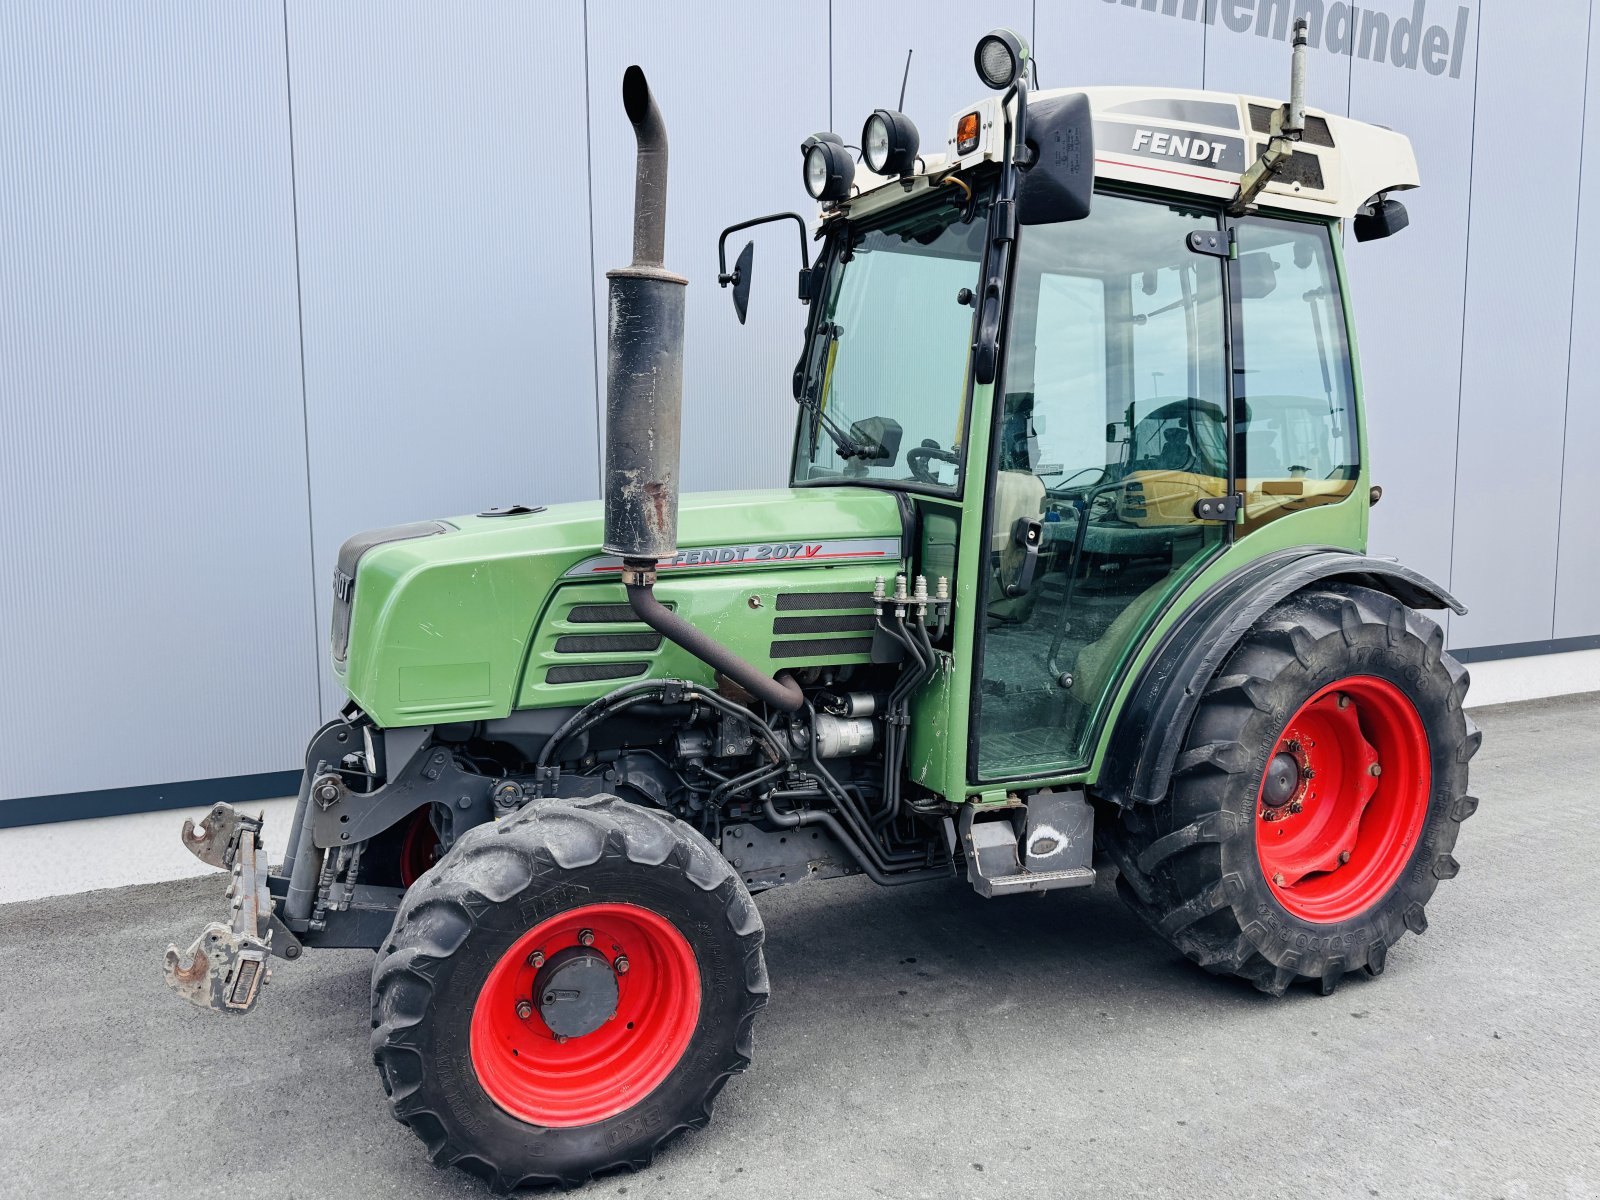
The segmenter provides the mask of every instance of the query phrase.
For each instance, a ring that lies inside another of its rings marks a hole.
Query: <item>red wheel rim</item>
[[[438,836],[431,823],[431,804],[420,807],[412,814],[401,845],[399,864],[399,871],[402,886],[409,888],[437,861],[439,846]]]
[[[503,1111],[532,1124],[551,1127],[586,1126],[618,1114],[644,1100],[672,1071],[686,1051],[699,1019],[701,980],[692,947],[672,923],[648,909],[628,904],[591,904],[547,918],[519,938],[491,969],[475,1004],[470,1027],[470,1054],[478,1082]],[[603,956],[617,973],[616,1012],[591,1032],[561,1040],[545,1021],[534,990],[546,986],[539,973],[560,952],[586,945]],[[592,934],[592,944],[580,940],[586,932]]]
[[[1353,676],[1319,689],[1291,718],[1275,746],[1258,792],[1255,819],[1257,857],[1275,898],[1293,915],[1319,924],[1340,921],[1364,912],[1388,893],[1402,875],[1423,829],[1431,785],[1431,763],[1426,733],[1416,707],[1396,685],[1372,676]]]

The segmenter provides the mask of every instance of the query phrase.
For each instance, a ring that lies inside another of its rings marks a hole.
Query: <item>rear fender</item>
[[[1263,615],[1286,598],[1310,585],[1337,581],[1357,584],[1388,593],[1411,608],[1448,609],[1462,615],[1468,610],[1450,594],[1420,574],[1390,560],[1338,550],[1301,547],[1258,558],[1211,586],[1167,633],[1142,670],[1114,728],[1096,792],[1099,797],[1124,807],[1158,802],[1166,795],[1174,764],[1206,684],[1247,631]]]

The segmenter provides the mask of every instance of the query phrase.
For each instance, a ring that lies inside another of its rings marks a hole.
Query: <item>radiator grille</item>
[[[873,604],[873,595],[869,592],[819,592],[815,593],[780,593],[776,599],[776,607],[779,611],[845,609],[871,608]]]
[[[856,632],[871,631],[875,626],[875,616],[869,612],[864,614],[788,616],[775,617],[773,624],[773,634],[802,634]]]
[[[573,623],[616,623],[637,624],[641,622],[628,603],[612,603],[610,604],[582,604],[574,606],[567,614],[566,619]],[[664,602],[664,607],[670,610],[675,609],[675,602]]]
[[[833,657],[871,654],[873,643],[872,637],[856,638],[832,638],[771,642],[769,656],[774,659],[810,657]]]
[[[618,633],[565,635],[557,638],[554,649],[558,653],[584,653],[655,652],[662,642],[661,634],[652,633]]]
[[[630,662],[555,666],[548,669],[545,679],[548,684],[561,684],[620,679],[645,674],[649,664],[642,662]]]

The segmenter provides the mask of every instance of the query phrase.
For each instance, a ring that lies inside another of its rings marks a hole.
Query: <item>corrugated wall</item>
[[[1007,22],[1032,34],[1043,85],[1146,82],[1281,94],[1288,52],[1271,34],[1286,0],[1194,0],[1011,0],[986,6],[889,0],[819,6],[617,0],[452,5],[430,0],[107,3],[15,0],[0,8],[0,493],[7,508],[0,592],[0,720],[9,734],[0,800],[245,776],[292,769],[307,735],[337,701],[322,662],[328,579],[339,542],[354,530],[511,501],[554,502],[596,495],[603,270],[626,261],[632,142],[616,93],[624,64],[646,66],[674,135],[668,262],[691,278],[684,475],[691,489],[780,483],[794,411],[787,384],[798,345],[791,235],[761,232],[750,324],[739,328],[716,281],[715,233],[742,217],[803,205],[797,142],[815,128],[854,134],[871,107],[894,104],[908,47],[914,52],[905,105],[931,139],[978,89],[969,50],[984,26]],[[1600,503],[1600,342],[1600,239],[1579,218],[1600,191],[1600,117],[1587,121],[1596,36],[1587,0],[1376,1],[1360,8],[1450,33],[1450,70],[1363,57],[1336,24],[1351,6],[1305,1],[1328,25],[1312,58],[1312,102],[1413,136],[1426,186],[1407,197],[1413,228],[1392,242],[1349,248],[1368,388],[1372,456],[1387,497],[1374,514],[1375,546],[1450,584],[1474,609],[1450,628],[1454,647],[1600,636],[1600,548],[1589,515]]]

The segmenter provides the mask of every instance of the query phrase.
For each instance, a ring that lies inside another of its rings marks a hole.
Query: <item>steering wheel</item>
[[[940,482],[929,468],[929,461],[934,460],[959,465],[960,457],[958,452],[941,449],[935,444],[925,443],[906,452],[906,463],[916,481],[939,486]]]

